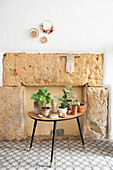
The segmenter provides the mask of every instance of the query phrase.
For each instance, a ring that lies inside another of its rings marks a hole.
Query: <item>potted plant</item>
[[[80,106],[78,108],[78,112],[80,113],[84,113],[85,111],[85,106],[87,105],[88,107],[88,103],[83,100],[83,103],[80,103]]]
[[[34,113],[38,114],[39,112],[40,114],[42,109],[42,114],[43,116],[47,116],[49,114],[50,108],[45,106],[47,105],[45,104],[49,104],[51,100],[51,96],[50,98],[51,93],[47,93],[48,89],[47,87],[42,88],[44,89],[39,89],[37,93],[33,93],[31,97],[31,99],[34,99]]]
[[[72,86],[70,83],[68,86],[67,84],[63,90],[64,95],[63,96],[64,100],[67,100],[68,104],[67,106],[67,110],[71,110],[72,100],[70,99],[76,97],[76,95],[72,90]]]
[[[54,100],[50,98],[52,97],[50,97],[51,93],[47,93],[48,89],[47,87],[44,92],[43,102],[44,104],[45,102],[45,107],[43,107],[41,108],[42,114],[44,117],[48,117],[50,111],[50,107],[46,107],[47,104],[51,103],[49,102],[54,103]]]
[[[41,108],[45,106],[45,102],[44,104],[42,100],[43,96],[43,93],[44,89],[39,89],[37,93],[33,93],[31,96],[31,99],[35,100],[34,101],[34,113],[36,114],[41,113]]]
[[[64,97],[61,98],[57,96],[53,96],[56,98],[60,101],[61,106],[59,106],[59,109],[60,117],[67,117],[66,111],[67,113],[67,107],[66,106],[70,103],[66,102],[68,101],[64,99]]]
[[[77,109],[80,104],[77,100],[73,100],[72,103],[72,115],[77,114]]]

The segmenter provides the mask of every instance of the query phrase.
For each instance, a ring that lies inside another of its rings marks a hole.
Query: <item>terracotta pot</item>
[[[42,107],[41,112],[42,110],[42,114],[44,117],[48,117],[50,112],[50,107]]]
[[[44,107],[45,107],[45,103],[41,105],[37,105],[39,104],[36,102],[34,102],[34,113],[37,114],[41,113],[41,108]]]
[[[70,109],[71,110],[67,110],[67,115],[71,115],[72,110]]]
[[[80,106],[78,106],[78,112],[80,113],[84,113],[85,111],[85,105],[84,104],[80,104]]]
[[[72,109],[72,115],[77,114],[77,112],[78,106],[74,106],[73,104]]]

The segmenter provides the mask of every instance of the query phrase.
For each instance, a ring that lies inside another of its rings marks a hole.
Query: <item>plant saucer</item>
[[[68,115],[63,116],[65,115],[63,115],[59,117],[64,118],[68,117]]]
[[[41,114],[36,115],[40,118],[44,118],[45,117]]]

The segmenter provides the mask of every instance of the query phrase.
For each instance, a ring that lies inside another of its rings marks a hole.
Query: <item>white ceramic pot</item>
[[[51,107],[45,107],[47,108],[43,107],[42,106],[41,112],[42,110],[42,114],[44,117],[48,117],[49,116],[50,108]]]
[[[67,108],[59,108],[59,112],[61,117],[64,116],[68,115],[66,114],[67,112]]]

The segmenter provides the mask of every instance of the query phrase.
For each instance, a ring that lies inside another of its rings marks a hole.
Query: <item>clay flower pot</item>
[[[67,110],[67,115],[71,115],[72,111],[71,109],[69,110]]]
[[[73,105],[72,108],[72,115],[77,114],[77,112],[78,106]]]
[[[41,112],[42,110],[42,114],[44,117],[48,117],[50,112],[50,107],[42,107]]]
[[[84,113],[85,111],[85,104],[80,104],[80,106],[78,106],[78,112],[80,113]]]
[[[41,113],[41,108],[44,107],[45,107],[45,103],[41,105],[37,105],[39,104],[36,102],[34,102],[34,113],[37,114]]]

